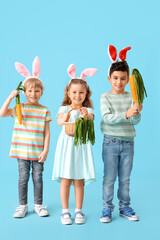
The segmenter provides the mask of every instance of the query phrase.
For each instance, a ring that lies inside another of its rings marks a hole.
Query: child
[[[23,86],[25,90],[25,95],[28,101],[21,105],[22,117],[22,126],[18,122],[16,112],[16,107],[8,108],[11,100],[19,94],[19,91],[15,90],[11,93],[5,102],[0,110],[0,116],[5,117],[10,116],[15,117],[15,122],[10,153],[10,157],[17,158],[19,167],[19,182],[18,186],[19,190],[19,202],[20,206],[16,208],[16,212],[14,214],[14,218],[24,218],[28,211],[27,202],[27,198],[28,184],[30,172],[30,167],[32,167],[32,176],[34,187],[34,212],[41,216],[48,216],[49,214],[46,208],[42,206],[43,194],[43,182],[42,178],[44,163],[46,160],[49,149],[50,131],[49,127],[49,123],[51,119],[50,113],[47,108],[39,104],[39,100],[43,94],[44,89],[42,81],[38,77],[40,73],[40,63],[38,57],[36,57],[33,63],[33,76],[30,76],[29,72],[22,64],[18,63],[15,64],[17,71],[22,75],[26,77]]]
[[[139,220],[139,217],[135,215],[134,210],[130,206],[129,186],[130,184],[130,176],[132,168],[134,151],[134,144],[135,130],[133,125],[139,123],[141,117],[140,112],[142,109],[142,104],[138,105],[137,103],[133,104],[132,95],[124,90],[129,80],[129,67],[126,61],[126,53],[130,48],[123,49],[119,55],[121,61],[116,61],[116,57],[117,53],[115,48],[110,45],[109,48],[109,53],[112,60],[114,61],[111,66],[109,70],[109,74],[108,79],[112,86],[112,90],[101,95],[100,104],[102,116],[101,126],[101,130],[104,135],[103,148],[102,156],[104,164],[103,191],[103,207],[102,216],[99,220],[104,223],[111,221],[111,213],[115,207],[112,203],[114,192],[114,184],[118,175],[119,186],[118,187],[118,196],[119,202],[120,216],[124,217],[130,220],[135,221]]]
[[[77,118],[82,117],[93,119],[94,113],[92,108],[92,103],[90,99],[91,93],[90,89],[85,79],[86,76],[91,76],[96,73],[97,69],[87,69],[82,72],[80,78],[77,78],[75,74],[75,65],[71,64],[68,68],[68,73],[71,78],[65,89],[65,94],[64,99],[62,105],[59,110],[57,119],[58,125],[63,126],[58,141],[55,156],[53,175],[52,179],[61,182],[61,187],[60,191],[62,206],[62,211],[61,220],[62,224],[72,224],[71,215],[69,211],[69,197],[70,187],[73,180],[75,192],[76,205],[75,214],[75,224],[82,224],[86,221],[83,212],[82,214],[82,209],[84,193],[84,185],[95,181],[95,172],[93,159],[91,147],[90,143],[83,144],[75,147],[74,144],[74,137],[70,136],[65,133],[65,128],[64,124],[69,118],[69,122],[75,122]],[[68,113],[70,109],[75,109],[69,113]]]

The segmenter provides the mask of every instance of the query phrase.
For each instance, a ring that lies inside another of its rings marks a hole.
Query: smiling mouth
[[[35,101],[37,101],[37,98],[30,98],[30,100]]]

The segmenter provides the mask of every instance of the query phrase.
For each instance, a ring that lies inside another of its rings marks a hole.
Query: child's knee
[[[71,179],[67,179],[63,178],[61,180],[61,187],[68,188],[71,186],[71,185],[72,180]]]
[[[108,176],[107,176],[103,178],[103,186],[110,187],[112,187],[114,184],[116,180],[116,178],[108,178]]]
[[[42,175],[43,177],[42,171],[34,171],[33,170],[32,175],[33,182],[42,182]]]
[[[79,187],[83,187],[84,185],[84,180],[82,179],[78,180],[73,180],[73,183],[75,188]]]
[[[22,169],[19,173],[19,182],[21,183],[25,183],[29,181],[30,173],[24,169]]]
[[[119,184],[123,185],[127,185],[126,184],[128,185],[130,182],[130,178],[128,177],[123,177],[119,178]]]

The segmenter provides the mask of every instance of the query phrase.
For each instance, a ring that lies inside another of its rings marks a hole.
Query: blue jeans
[[[134,142],[132,141],[127,141],[119,140],[115,138],[104,136],[103,147],[102,156],[104,164],[103,190],[103,210],[110,209],[113,211],[114,207],[113,203],[112,202],[114,194],[114,184],[118,174],[118,190],[117,194],[119,201],[119,206],[120,210],[125,207],[130,205],[129,187],[130,185],[130,177],[133,164],[134,148]]]
[[[19,181],[18,185],[19,193],[19,201],[20,205],[24,205],[27,204],[28,187],[28,183],[30,174],[30,167],[32,164],[32,176],[34,187],[34,203],[37,204],[42,204],[43,198],[43,178],[42,180],[43,171],[44,167],[43,166],[44,164],[37,161],[32,161],[20,159],[16,159],[18,160],[19,170]]]

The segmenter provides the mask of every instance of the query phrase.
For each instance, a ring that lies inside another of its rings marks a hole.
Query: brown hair
[[[68,92],[72,84],[83,84],[86,88],[86,97],[83,103],[82,102],[82,106],[87,107],[93,107],[93,106],[92,102],[90,98],[91,94],[92,94],[90,89],[88,85],[87,86],[87,82],[81,79],[72,79],[69,84],[67,84],[66,88],[65,86],[64,94],[64,98],[62,104],[62,106],[70,105],[71,103],[71,101],[68,95]]]
[[[25,90],[26,89],[30,87],[35,87],[33,88],[37,87],[41,88],[42,92],[44,91],[44,87],[42,82],[40,82],[42,81],[37,78],[33,78],[35,77],[31,78],[30,78],[25,81],[23,87],[24,85]]]

